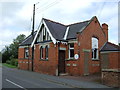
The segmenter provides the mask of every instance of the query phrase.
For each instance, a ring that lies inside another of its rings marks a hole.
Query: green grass
[[[8,64],[4,63],[1,65],[3,65],[10,68],[16,68],[18,67]]]

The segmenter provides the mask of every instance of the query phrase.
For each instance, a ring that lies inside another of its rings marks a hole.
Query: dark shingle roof
[[[66,32],[67,27],[69,27],[68,35],[67,36],[67,40],[70,39],[76,38],[76,33],[78,32],[82,32],[87,25],[91,22],[94,17],[92,17],[92,19],[87,21],[76,23],[69,25],[64,25],[60,23],[56,22],[43,18],[43,20],[44,20],[52,35],[56,40],[64,40],[64,36]],[[20,46],[25,45],[30,45],[32,42],[32,35],[29,35],[20,45]],[[34,34],[36,35],[36,31]]]
[[[114,44],[109,42],[107,42],[101,49],[100,51],[103,51],[101,52],[106,51],[120,51],[120,46]]]
[[[51,33],[55,39],[59,40],[63,40],[65,32],[66,32],[66,28],[68,28],[64,25],[59,23],[46,19],[44,19],[45,22]]]
[[[69,28],[69,31],[67,37],[67,39],[76,38],[76,33],[79,32],[83,31],[85,27],[89,24],[90,20],[82,22],[81,22],[69,25],[68,24]]]
[[[20,45],[20,46],[27,45],[31,45],[32,41],[33,41],[32,36],[33,35],[29,35],[29,36],[25,38],[25,39]],[[37,31],[35,31],[34,34],[35,37]]]

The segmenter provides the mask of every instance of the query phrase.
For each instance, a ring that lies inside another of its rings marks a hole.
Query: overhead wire
[[[106,3],[107,2],[103,2],[103,5],[102,5],[100,10],[98,14],[98,18],[99,18],[101,14]]]
[[[36,14],[40,13],[44,11],[57,4],[58,2],[59,4],[59,0],[57,0],[49,4],[48,5],[38,9],[41,9],[38,11],[41,11],[36,13]],[[62,1],[63,0],[61,0],[61,1]]]

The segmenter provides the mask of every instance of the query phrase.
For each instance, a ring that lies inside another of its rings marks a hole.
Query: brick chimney
[[[102,26],[102,28],[105,34],[107,40],[108,42],[108,25],[105,23],[103,23]]]

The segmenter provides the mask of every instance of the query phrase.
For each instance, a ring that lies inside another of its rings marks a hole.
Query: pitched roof
[[[66,32],[66,28],[68,28],[66,26],[57,22],[52,21],[44,18],[44,20],[51,33],[55,39],[59,40],[63,40],[65,32]]]
[[[25,38],[25,39],[20,45],[20,46],[27,45],[31,45],[31,44],[33,40],[31,33],[29,36]],[[36,34],[36,30],[34,33],[34,37]]]
[[[57,40],[64,40],[65,32],[66,34],[67,27],[69,27],[68,34],[67,35],[67,39],[66,37],[67,41],[69,39],[75,39],[76,37],[76,33],[78,32],[82,32],[85,28],[85,26],[86,28],[88,24],[92,21],[95,16],[93,17],[92,18],[92,19],[82,22],[80,22],[68,25],[65,25],[51,20],[43,18],[42,21],[43,19],[48,28],[53,37]],[[19,45],[30,45],[32,42],[32,35],[30,35]],[[35,34],[38,32],[33,33]]]
[[[114,44],[109,42],[106,42],[104,46],[102,47],[100,51],[102,52],[105,51],[120,51],[120,46]]]
[[[69,31],[67,36],[67,40],[68,39],[76,38],[76,33],[78,32],[82,32],[87,25],[89,24],[90,20],[82,22],[81,22],[69,25],[68,24],[69,28]]]
[[[64,25],[60,23],[50,20],[46,19],[44,19],[44,20],[48,27],[54,38],[58,40],[63,40],[67,27],[69,27],[68,36],[67,34],[67,39],[71,39],[76,38],[76,33],[78,32],[82,32],[82,29],[83,31],[85,27],[89,24],[91,20],[83,21],[85,22],[80,22],[68,25]]]

